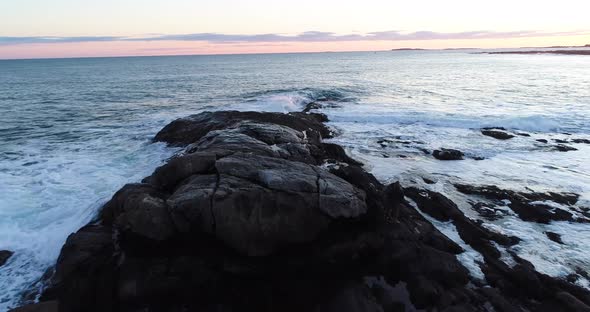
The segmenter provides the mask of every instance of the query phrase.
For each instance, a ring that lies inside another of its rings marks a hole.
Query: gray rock
[[[219,175],[200,175],[190,178],[177,189],[167,201],[176,227],[183,233],[203,232],[213,234],[233,248],[245,254],[258,256],[271,254],[275,249],[290,243],[310,242],[336,218],[354,218],[366,213],[365,194],[343,180],[321,169],[302,163],[275,158],[243,154],[227,156],[217,161],[216,165]]]
[[[208,216],[212,213],[211,208],[211,201],[218,182],[217,174],[211,174],[209,175],[196,175],[186,180],[182,185],[177,188],[175,192],[167,201],[171,217],[178,230],[183,233],[195,232],[196,231],[213,232],[212,217]]]
[[[236,128],[232,131],[248,135],[269,145],[274,145],[288,143],[294,143],[303,144],[307,142],[306,136],[303,132],[295,130],[286,126],[276,125],[278,124],[259,123],[250,121],[246,121],[238,124]]]
[[[217,130],[215,131],[211,131],[197,142],[188,146],[186,152],[191,153],[200,152],[204,151],[215,154],[219,158],[224,157],[238,152],[269,156],[272,157],[278,157],[281,155],[269,145],[263,142],[244,134],[235,132],[230,130]]]
[[[217,176],[196,176],[178,189],[168,201],[174,222],[182,232],[189,233],[198,230],[214,235],[231,247],[245,254],[256,256],[268,255],[274,251],[275,247],[285,243],[298,243],[311,241],[317,237],[318,233],[329,225],[329,219],[319,212],[317,196],[311,196],[307,193],[295,192],[277,192],[242,178],[221,174],[217,183]]]
[[[278,191],[290,192],[319,193],[320,209],[333,218],[343,217],[348,218],[356,217],[366,212],[365,193],[354,187],[349,183],[338,177],[322,169],[301,163],[266,157],[256,157],[245,155],[234,155],[220,160],[215,164],[219,173],[230,175],[253,181],[267,188]]]
[[[231,128],[240,123],[247,121],[285,126],[301,132],[306,131],[306,135],[308,139],[317,143],[323,138],[330,137],[330,131],[322,122],[326,121],[324,116],[320,114],[312,114],[298,113],[282,114],[258,112],[220,111],[216,112],[206,112],[173,121],[158,133],[154,140],[158,142],[165,142],[172,145],[183,146],[196,142],[209,132],[215,130]]]

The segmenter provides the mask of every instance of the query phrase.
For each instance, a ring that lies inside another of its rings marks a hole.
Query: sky
[[[0,59],[145,55],[309,52],[324,51],[374,51],[408,47],[417,48],[504,48],[530,46],[576,45],[590,44],[590,0],[501,0],[489,1],[457,0],[435,1],[418,0],[408,1],[378,0],[350,1],[316,0],[198,0],[102,0],[98,1],[78,0],[0,0]]]

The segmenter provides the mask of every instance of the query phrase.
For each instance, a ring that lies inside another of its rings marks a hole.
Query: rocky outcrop
[[[547,223],[555,221],[590,222],[590,219],[586,212],[580,210],[572,205],[578,202],[579,195],[571,193],[561,193],[549,192],[545,193],[529,192],[519,192],[501,189],[495,186],[478,186],[459,184],[455,184],[457,190],[466,194],[482,196],[492,201],[499,206],[507,206],[515,212],[522,220],[543,223]],[[570,210],[578,210],[574,215]]]
[[[483,129],[482,128],[481,133],[486,136],[492,137],[499,140],[506,140],[514,138],[515,136],[507,132],[503,131],[505,129],[489,128],[487,129]]]
[[[581,311],[590,305],[590,293],[570,283],[539,274],[528,262],[517,258],[518,264],[512,268],[501,261],[498,245],[510,246],[519,240],[491,231],[465,216],[451,200],[439,193],[415,188],[404,188],[398,183],[383,185],[357,162],[349,158],[341,147],[323,142],[330,134],[323,115],[298,113],[288,114],[241,112],[218,112],[199,114],[175,121],[159,132],[155,139],[184,149],[140,183],[126,185],[104,206],[98,219],[70,236],[63,247],[53,276],[40,304],[24,307],[22,311],[57,311],[110,311],[406,311],[418,309],[444,311],[531,311]],[[455,225],[463,241],[482,254],[483,262],[479,264],[487,280],[476,279],[456,258],[464,249],[439,232],[421,213]],[[497,197],[518,196],[501,190],[488,191],[465,188],[465,192],[490,193]],[[552,198],[568,204],[578,199],[571,194],[553,194]],[[529,195],[526,199],[533,199],[541,195]],[[417,204],[415,209],[407,197]]]
[[[3,266],[14,253],[11,251],[6,250],[2,250],[1,252],[0,250],[0,266]]]

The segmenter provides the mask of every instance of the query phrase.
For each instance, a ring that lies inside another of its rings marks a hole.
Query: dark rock
[[[546,236],[551,240],[555,242],[560,244],[564,244],[562,240],[561,239],[561,235],[553,232],[548,231],[544,233],[546,234]]]
[[[536,141],[542,143],[546,143],[544,144],[548,143],[548,140],[544,139],[537,139]]]
[[[482,253],[498,258],[500,255],[498,251],[489,241],[494,241],[501,245],[510,246],[515,244],[520,240],[515,237],[508,237],[501,234],[493,232],[481,226],[464,215],[455,203],[440,193],[410,187],[405,189],[406,195],[414,200],[420,209],[434,218],[441,221],[453,221],[462,239],[474,248]]]
[[[557,208],[548,205],[542,204],[525,203],[521,201],[512,202],[509,206],[522,220],[527,221],[531,221],[541,223],[548,223],[551,221],[574,221],[573,216],[570,212]]]
[[[312,152],[316,158],[330,161],[341,162],[346,163],[352,165],[361,165],[363,164],[349,157],[341,146],[335,144],[329,143],[323,143],[320,145],[321,149],[313,149]]]
[[[316,110],[324,108],[323,107],[323,105],[319,103],[315,102],[309,102],[305,107],[303,111],[305,113],[311,112],[312,110]]]
[[[555,146],[554,145],[554,149],[561,152],[576,151],[579,149],[566,145],[560,144]]]
[[[528,133],[520,132],[516,132],[517,135],[525,137],[529,137],[532,136]]]
[[[378,303],[376,298],[372,294],[369,287],[361,283],[357,283],[348,285],[332,297],[327,300],[327,302],[321,304],[313,311],[322,312],[338,312],[342,311],[359,312],[383,312],[382,306]]]
[[[423,181],[427,184],[436,184],[437,182],[428,178],[424,177],[422,177]]]
[[[564,307],[569,311],[590,312],[590,306],[586,303],[583,302],[568,292],[563,291],[556,294],[556,299],[561,303],[562,307]]]
[[[554,142],[561,144],[567,144],[568,142],[567,140],[559,139],[553,139]]]
[[[484,135],[487,136],[488,136],[501,140],[507,140],[515,137],[515,136],[509,133],[503,131],[497,130],[487,130],[485,129],[480,132]]]
[[[166,195],[150,185],[144,184],[129,184],[116,193],[112,199],[105,205],[102,211],[102,218],[106,225],[116,225],[119,230],[130,239],[136,238],[152,240],[161,242],[171,238],[176,230],[168,212],[168,206],[165,200]]]
[[[385,211],[389,213],[385,217],[387,221],[391,223],[398,221],[400,206],[404,198],[404,192],[402,186],[398,181],[394,183],[389,185],[385,188],[384,193],[385,199],[384,204],[389,206]]]
[[[581,144],[590,144],[590,139],[572,139],[571,141],[574,143]]]
[[[87,225],[74,234],[70,235],[62,249],[56,265],[56,273],[52,282],[55,286],[59,300],[59,312],[66,312],[73,311],[114,311],[113,295],[116,290],[114,283],[116,274],[113,235],[111,228],[98,225]]]
[[[181,181],[195,174],[212,172],[216,160],[216,156],[212,154],[196,153],[174,158],[164,165],[156,169],[154,173],[143,181],[145,183],[151,184],[162,189],[170,190]]]
[[[471,203],[472,208],[476,211],[478,212],[478,214],[487,219],[492,221],[500,219],[508,214],[504,211],[505,210],[495,208],[495,205],[493,205],[481,202],[476,202],[478,203]]]
[[[433,151],[433,155],[436,159],[448,161],[449,160],[462,160],[464,155],[461,151],[456,150],[452,149],[448,149],[442,148],[441,150],[437,150]]]
[[[10,310],[10,312],[56,312],[60,311],[58,308],[58,302],[56,301],[49,301],[45,302],[42,302],[34,304],[27,305],[22,307]]]
[[[6,250],[2,250],[1,252],[0,250],[0,267],[3,266],[14,253],[14,252]]]

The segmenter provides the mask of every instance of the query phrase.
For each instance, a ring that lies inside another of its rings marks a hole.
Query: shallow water
[[[554,55],[485,55],[456,51],[407,51],[401,52],[159,57],[0,61],[0,249],[14,250],[15,254],[0,272],[0,312],[16,304],[22,291],[41,277],[45,269],[54,263],[67,236],[92,219],[100,206],[123,184],[141,180],[175,151],[160,144],[150,144],[150,140],[160,128],[175,118],[205,110],[233,109],[287,112],[300,110],[309,101],[320,101],[331,120],[330,124],[340,135],[332,140],[345,146],[352,155],[365,162],[370,170],[384,182],[401,180],[406,184],[416,184],[443,192],[458,203],[469,217],[480,218],[468,205],[469,198],[456,192],[449,183],[457,181],[479,184],[493,184],[512,189],[571,191],[582,195],[581,206],[590,206],[590,145],[572,144],[579,151],[559,153],[534,139],[590,138],[590,57]],[[590,270],[590,254],[585,247],[590,241],[590,226],[558,222],[547,225],[531,224],[509,216],[487,225],[525,239],[512,250],[535,264],[540,271],[557,276],[569,274],[577,268]],[[458,148],[470,156],[486,157],[483,161],[440,162],[421,152],[441,147]],[[500,141],[481,135],[477,129],[484,126],[498,126],[530,132],[532,136]],[[566,246],[550,242],[543,233],[548,230],[562,234]],[[420,180],[423,175],[439,182],[428,187]],[[478,258],[474,250],[461,258],[468,262]],[[442,232],[454,237],[453,227]],[[384,139],[391,141],[385,147],[377,142]]]

